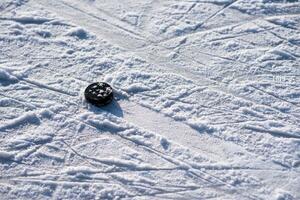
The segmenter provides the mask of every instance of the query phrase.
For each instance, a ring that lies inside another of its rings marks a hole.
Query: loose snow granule
[[[74,28],[69,31],[66,35],[76,37],[80,39],[84,39],[88,38],[89,34],[82,28],[77,28],[79,27],[75,28]]]
[[[0,152],[0,160],[10,160],[14,159],[14,154],[9,152],[1,151]]]
[[[285,191],[281,189],[277,189],[276,191],[275,189],[275,199],[278,200],[293,200],[294,198],[293,196],[286,191]]]
[[[0,81],[4,81],[9,82],[7,81],[13,82],[17,81],[17,78],[9,73],[8,71],[1,69],[0,70]]]

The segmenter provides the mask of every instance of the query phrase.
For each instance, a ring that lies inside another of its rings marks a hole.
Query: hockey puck
[[[95,82],[97,83],[93,83],[86,88],[84,93],[85,97],[86,100],[90,103],[98,107],[106,105],[110,103],[113,99],[113,91],[112,87],[108,84],[104,82]]]

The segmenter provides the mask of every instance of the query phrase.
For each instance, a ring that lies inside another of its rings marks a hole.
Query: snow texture
[[[288,200],[300,199],[300,2],[296,0],[143,0],[55,0],[0,0],[0,199],[68,199],[72,200],[81,199],[265,199]],[[83,92],[88,85],[97,81],[107,81],[114,89],[114,101],[101,109],[90,105],[84,100]]]

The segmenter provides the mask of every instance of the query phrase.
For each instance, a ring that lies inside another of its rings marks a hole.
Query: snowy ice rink
[[[232,199],[240,200],[253,199],[300,200],[300,1],[295,0],[48,0],[0,0],[0,200],[17,199],[66,199],[70,200],[85,199],[188,199]],[[111,104],[102,108],[91,106],[84,100],[83,91],[89,84],[98,81],[105,81],[114,88],[115,97]]]

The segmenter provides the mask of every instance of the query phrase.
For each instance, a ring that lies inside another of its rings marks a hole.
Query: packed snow
[[[127,0],[0,0],[0,199],[164,199],[266,199],[285,200],[300,199],[300,2],[295,0]],[[85,101],[83,93],[87,85],[99,81],[108,82],[114,88],[114,99],[112,103],[99,109]]]

